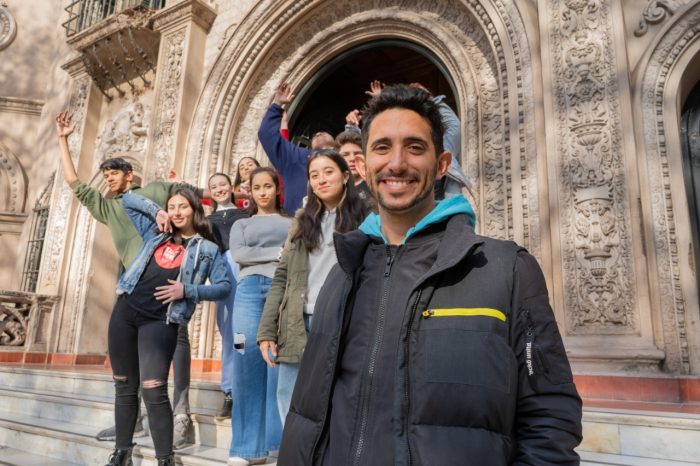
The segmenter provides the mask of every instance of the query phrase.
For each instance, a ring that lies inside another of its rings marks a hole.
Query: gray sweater
[[[306,314],[312,314],[315,306],[318,295],[323,284],[330,271],[337,262],[333,240],[333,234],[335,230],[336,210],[330,212],[324,211],[322,219],[322,234],[318,248],[309,253],[308,284],[304,312]]]
[[[232,257],[241,267],[239,278],[249,275],[262,275],[272,278],[278,264],[280,252],[283,246],[292,222],[290,218],[276,214],[272,215],[256,215],[252,217],[239,220],[232,225],[230,236],[230,249]]]

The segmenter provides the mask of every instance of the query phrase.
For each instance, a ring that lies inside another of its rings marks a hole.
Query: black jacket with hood
[[[286,422],[278,462],[279,466],[302,465],[422,465],[426,466],[577,465],[580,461],[574,449],[581,440],[581,404],[547,294],[545,280],[535,259],[516,243],[477,236],[472,227],[471,206],[461,197],[443,201],[409,233],[401,247],[385,245],[377,216],[369,219],[356,231],[334,237],[338,262],[322,288]]]

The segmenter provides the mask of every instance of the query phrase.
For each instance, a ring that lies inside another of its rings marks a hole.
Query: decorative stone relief
[[[114,118],[106,121],[97,139],[97,152],[96,163],[98,164],[107,158],[118,156],[125,153],[144,153],[146,146],[151,110],[150,106],[144,105],[134,98],[116,114]]]
[[[649,24],[658,24],[668,17],[672,16],[674,12],[673,8],[670,6],[668,1],[660,0],[650,0],[649,2],[642,12],[642,17],[636,30],[634,31],[634,35],[638,37],[642,36],[647,33]]]
[[[17,25],[14,17],[9,10],[5,2],[1,2],[0,5],[0,50],[8,47],[13,41],[17,32]]]
[[[60,275],[61,262],[63,254],[68,221],[67,217],[72,197],[72,191],[62,178],[55,185],[55,200],[52,204],[52,208],[50,212],[49,225],[46,235],[47,247],[42,262],[47,265],[41,269],[40,287],[55,286]],[[85,116],[87,98],[91,81],[88,76],[83,76],[74,83],[74,89],[69,107],[75,123],[75,131],[69,136],[68,145],[75,165],[78,156],[82,135],[83,120]]]
[[[0,180],[4,181],[0,189],[0,212],[6,212],[18,214],[23,213],[26,199],[26,190],[25,173],[17,157],[0,141]]]
[[[664,327],[664,350],[666,354],[665,364],[668,368],[686,373],[690,372],[685,305],[683,295],[679,262],[677,229],[671,191],[670,162],[665,139],[664,102],[668,95],[676,96],[677,88],[668,86],[669,75],[686,50],[696,41],[700,39],[700,2],[680,16],[654,48],[643,75],[641,94],[641,106],[643,110],[644,138],[647,170],[646,177],[650,189],[654,248],[656,256],[656,270],[660,309]]]
[[[26,341],[29,316],[31,306],[30,303],[22,303],[0,302],[0,347],[5,346],[23,346]]]
[[[599,333],[636,333],[634,263],[631,256],[632,247],[628,230],[631,223],[627,201],[617,80],[617,73],[609,0],[551,0],[551,35],[554,89],[555,93],[559,158],[561,239],[565,280],[564,285],[568,331],[574,334]]]
[[[464,97],[478,102],[478,127],[468,121],[464,127],[477,133],[468,139],[474,148],[478,161],[468,160],[464,164],[470,176],[478,180],[484,208],[479,214],[480,223],[489,235],[504,238],[513,238],[510,141],[511,125],[518,121],[519,144],[522,170],[517,175],[522,181],[522,190],[517,197],[529,223],[525,228],[526,245],[537,254],[540,244],[537,208],[536,154],[532,122],[524,116],[527,108],[532,109],[531,76],[529,68],[521,63],[531,63],[526,48],[527,43],[517,9],[512,3],[493,0],[490,5],[500,13],[498,28],[480,1],[406,2],[385,0],[331,3],[308,0],[287,3],[271,18],[272,2],[259,2],[229,39],[211,73],[202,95],[190,135],[185,172],[197,176],[214,169],[229,166],[231,161],[256,152],[255,134],[274,87],[281,79],[304,81],[312,75],[316,66],[331,57],[336,43],[363,42],[374,35],[386,38],[386,31],[392,31],[393,37],[417,42],[445,57],[446,64]],[[509,36],[505,36],[516,57],[506,57],[498,30],[503,23]],[[518,99],[518,115],[509,115],[509,99]],[[503,88],[511,76],[514,87],[509,93]],[[291,23],[298,26],[280,33],[280,26]],[[514,79],[518,72],[525,80]],[[225,150],[228,161],[221,162]],[[310,36],[308,31],[319,31]],[[515,64],[507,68],[514,58]]]
[[[174,142],[176,121],[181,83],[183,53],[185,45],[185,31],[181,30],[162,39],[165,43],[163,55],[159,61],[158,67],[160,76],[159,91],[156,104],[157,116],[154,122],[155,134],[154,163],[150,170],[151,179],[163,179],[172,162],[174,155]]]

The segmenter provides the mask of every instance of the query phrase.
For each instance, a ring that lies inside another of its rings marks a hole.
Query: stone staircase
[[[0,367],[0,465],[43,466],[76,465],[103,465],[112,449],[112,442],[98,442],[93,436],[101,429],[112,424],[113,382],[106,371],[62,370],[5,365]],[[659,409],[640,409],[632,405],[620,407],[600,406],[591,403],[584,410],[584,441],[579,448],[583,466],[605,465],[614,466],[683,466],[700,464],[700,415],[693,409],[688,413]],[[190,393],[196,444],[176,453],[176,462],[183,465],[204,466],[225,464],[231,436],[230,421],[217,422],[213,416],[223,400],[217,384],[211,382],[193,381]],[[135,466],[151,466],[156,464],[150,438],[135,438],[134,461]]]
[[[35,369],[0,365],[0,465],[101,465],[105,463],[113,447],[113,442],[98,442],[94,437],[98,431],[113,424],[113,383],[110,374],[67,370]],[[176,463],[184,465],[205,466],[226,464],[231,436],[231,421],[216,421],[213,416],[223,401],[217,384],[210,382],[193,382],[190,391],[190,399],[196,444],[176,452]],[[150,437],[135,439],[137,445],[134,449],[134,464],[144,466],[156,465]]]

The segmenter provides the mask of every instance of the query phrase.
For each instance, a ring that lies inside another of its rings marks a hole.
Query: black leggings
[[[116,303],[111,316],[108,332],[108,344],[110,361],[115,382],[115,408],[116,448],[122,449],[131,448],[134,430],[139,411],[138,393],[140,384],[149,419],[149,425],[157,457],[165,457],[172,453],[173,435],[173,412],[169,401],[167,388],[169,369],[175,350],[178,333],[178,325],[145,317],[127,305],[121,297]]]

